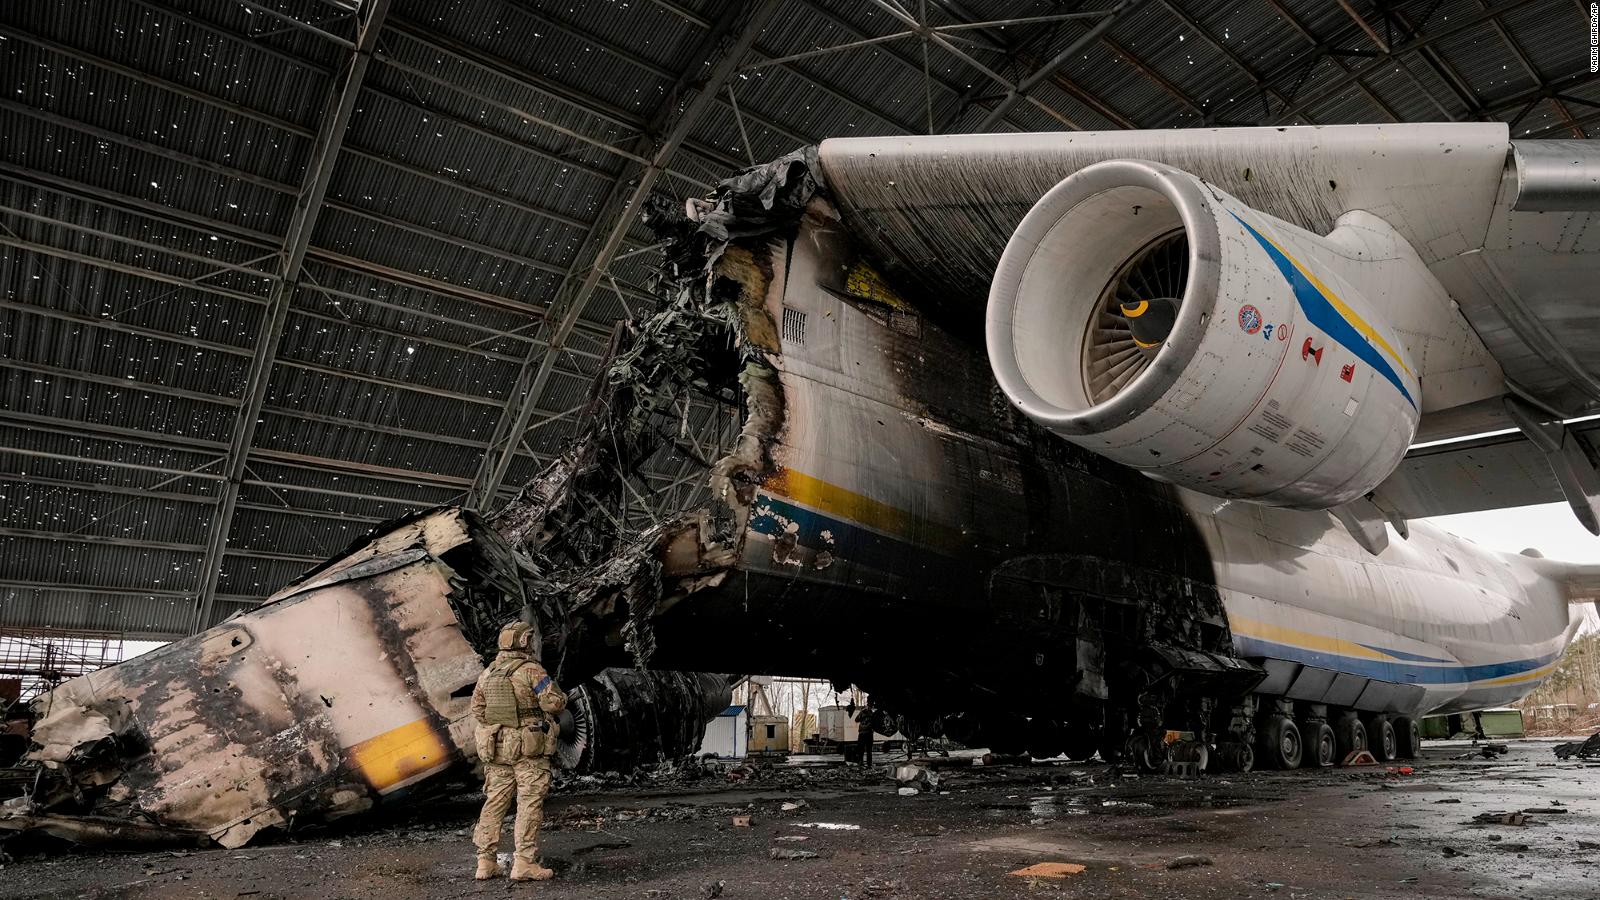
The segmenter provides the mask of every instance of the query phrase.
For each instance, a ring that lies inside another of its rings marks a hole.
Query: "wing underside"
[[[1600,145],[1575,141],[1512,142],[1503,124],[1410,125],[839,139],[823,143],[818,160],[841,213],[872,257],[953,330],[982,342],[983,311],[995,265],[1017,225],[1036,201],[1065,176],[1107,159],[1144,159],[1176,166],[1264,211],[1322,235],[1355,210],[1379,216],[1403,236],[1449,296],[1449,305],[1398,327],[1422,365],[1423,414],[1417,445],[1372,498],[1392,520],[1567,500],[1587,528],[1600,535],[1599,424],[1580,421],[1600,410],[1600,302]]]

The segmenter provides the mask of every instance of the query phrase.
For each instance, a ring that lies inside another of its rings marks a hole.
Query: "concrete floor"
[[[614,789],[552,796],[543,854],[559,878],[538,886],[472,882],[468,829],[476,811],[470,794],[270,845],[236,851],[34,856],[0,867],[0,897],[379,898],[481,896],[489,897],[856,900],[874,898],[1139,897],[1408,898],[1417,897],[1600,898],[1600,765],[1556,761],[1549,741],[1520,741],[1500,760],[1450,758],[1473,749],[1462,743],[1431,743],[1410,777],[1375,769],[1268,772],[1188,781],[1123,775],[1101,765],[1041,764],[1025,767],[945,770],[941,793],[900,797],[887,777],[835,770],[775,770],[741,782],[706,781],[659,789]],[[1040,862],[1080,863],[1085,871],[1057,881],[1006,874]],[[1527,825],[1475,824],[1476,814],[1526,809],[1566,810],[1531,814]],[[784,862],[769,858],[773,848],[813,851],[819,858]],[[1184,856],[1203,856],[1208,863],[1173,869],[1168,864]],[[733,815],[753,815],[751,827],[733,827]],[[818,823],[853,825],[859,829],[804,827]],[[800,800],[804,808],[783,812],[782,804]]]

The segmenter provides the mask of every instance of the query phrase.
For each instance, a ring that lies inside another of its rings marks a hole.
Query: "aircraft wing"
[[[1449,297],[1446,304],[1412,310],[1397,326],[1420,363],[1421,419],[1415,446],[1372,498],[1392,520],[1568,499],[1588,530],[1600,535],[1600,479],[1594,470],[1600,436],[1593,427],[1561,424],[1600,411],[1600,153],[1600,142],[1511,140],[1505,124],[1447,124],[862,138],[827,140],[819,148],[818,162],[841,213],[877,263],[919,290],[918,303],[981,341],[984,305],[1001,256],[1023,216],[1060,180],[1094,163],[1124,158],[1166,163],[1225,191],[1247,205],[1321,236],[1355,210],[1377,215],[1403,237]],[[1512,428],[1516,432],[1445,444],[1432,442]]]

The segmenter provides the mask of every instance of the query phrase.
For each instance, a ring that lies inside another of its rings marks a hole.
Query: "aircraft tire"
[[[1223,772],[1249,773],[1254,768],[1255,754],[1250,744],[1242,742],[1228,742],[1217,745],[1217,762]]]
[[[1302,723],[1302,736],[1310,736],[1306,743],[1307,753],[1302,763],[1308,767],[1330,767],[1336,765],[1339,760],[1337,756],[1338,745],[1334,730],[1328,723],[1319,721],[1314,723]]]
[[[1335,729],[1337,757],[1341,763],[1352,751],[1367,749],[1367,731],[1360,719],[1353,714],[1348,714],[1340,719]]]
[[[1368,730],[1370,743],[1369,749],[1375,759],[1382,763],[1392,761],[1398,757],[1398,741],[1395,728],[1390,718],[1386,716],[1379,716],[1372,719]]]
[[[1398,759],[1413,759],[1419,754],[1421,747],[1420,725],[1417,719],[1410,717],[1396,717],[1393,722],[1397,740]]]
[[[1129,761],[1142,772],[1154,772],[1160,769],[1166,757],[1165,747],[1149,734],[1137,733],[1128,739],[1126,746],[1126,755]]]
[[[1065,755],[1074,762],[1086,761],[1095,755],[1099,741],[1099,737],[1095,730],[1083,727],[1077,727],[1069,725],[1065,738]]]
[[[1037,759],[1049,759],[1061,754],[1065,743],[1065,730],[1061,723],[1036,717],[1029,721],[1026,740],[1026,749],[1031,757]]]
[[[1294,721],[1286,716],[1276,715],[1269,717],[1260,734],[1261,751],[1259,760],[1264,767],[1283,770],[1290,770],[1300,767],[1304,754],[1304,745],[1300,730]]]

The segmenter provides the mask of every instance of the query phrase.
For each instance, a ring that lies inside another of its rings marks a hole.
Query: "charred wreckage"
[[[1334,707],[1257,698],[1268,669],[1238,655],[1208,546],[1173,488],[1055,436],[1005,401],[979,339],[969,295],[986,286],[931,283],[885,222],[851,209],[825,182],[814,147],[738,174],[705,199],[652,205],[649,222],[667,241],[653,312],[619,328],[569,449],[497,512],[434,508],[391,523],[245,614],[141,657],[62,685],[32,704],[29,760],[40,767],[26,794],[0,810],[0,832],[38,830],[79,840],[189,837],[237,848],[261,832],[356,814],[475,761],[467,700],[503,622],[519,617],[539,626],[546,665],[562,685],[594,680],[562,735],[566,760],[698,744],[698,733],[614,724],[636,694],[689,698],[651,718],[702,722],[727,689],[718,678],[662,673],[716,671],[816,676],[862,687],[907,735],[939,735],[1004,752],[1124,759],[1152,769],[1173,758],[1237,770],[1251,767],[1259,729],[1276,741],[1296,722],[1331,756]],[[649,458],[674,451],[701,465],[710,499],[637,529],[611,513]],[[713,459],[683,440],[691,398],[738,415],[738,436]],[[1194,740],[1169,745],[1168,730],[1191,732]],[[949,214],[980,215],[975,203]]]

